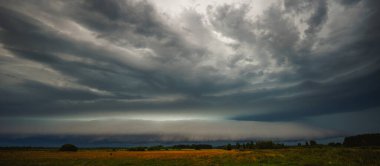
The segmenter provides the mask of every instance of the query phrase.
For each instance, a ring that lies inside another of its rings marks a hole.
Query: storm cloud
[[[101,134],[93,129],[104,127],[106,134],[179,135],[185,140],[203,140],[263,138],[281,138],[326,137],[344,133],[379,132],[379,128],[374,129],[369,125],[361,125],[357,128],[334,123],[327,127],[324,120],[341,114],[340,123],[349,123],[351,119],[343,115],[372,115],[380,117],[380,41],[379,2],[372,0],[301,0],[235,2],[170,1],[107,0],[53,1],[41,0],[19,1],[0,1],[0,116],[2,123],[0,130],[1,134],[78,134],[82,131],[87,134]],[[121,126],[141,125],[146,127],[138,129],[127,127],[120,131],[109,127],[120,121]],[[364,123],[365,118],[360,118],[356,123],[379,124],[380,119],[370,118],[373,123]],[[69,125],[86,123],[82,129],[72,129]],[[158,129],[152,124],[158,121],[168,121]],[[187,133],[172,126],[188,126]],[[199,121],[204,126],[196,126],[188,121]],[[72,124],[60,122],[71,118]],[[265,130],[280,134],[267,134]],[[283,129],[290,133],[280,133]],[[202,132],[212,134],[202,136]],[[224,133],[226,128],[230,128],[229,132]]]

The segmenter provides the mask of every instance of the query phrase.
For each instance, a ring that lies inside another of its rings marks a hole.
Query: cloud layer
[[[379,4],[376,0],[302,1],[289,0],[279,1],[228,2],[210,3],[200,1],[191,5],[186,1],[171,2],[106,0],[74,1],[39,1],[0,1],[0,115],[2,119],[16,123],[22,122],[21,118],[71,118],[93,120],[104,118],[122,117],[132,119],[144,119],[145,115],[188,117],[206,120],[220,120],[216,123],[249,123],[253,126],[244,126],[250,130],[257,123],[290,123],[298,127],[313,124],[309,131],[301,130],[306,136],[322,127],[329,131],[336,128],[323,126],[310,119],[345,113],[364,114],[370,110],[372,114],[379,115],[380,73],[380,41]],[[5,134],[12,125],[7,122],[1,131]],[[23,133],[23,127],[12,128],[12,131]],[[257,136],[257,134],[250,134],[241,138]],[[65,130],[58,130],[64,133],[71,133]],[[128,119],[126,123],[136,123]],[[279,127],[275,131],[286,129]],[[165,130],[157,130],[165,134]],[[171,127],[165,127],[169,132]]]

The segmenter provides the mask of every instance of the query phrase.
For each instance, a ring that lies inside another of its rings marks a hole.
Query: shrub
[[[226,147],[226,150],[231,150],[232,149],[232,145],[230,144],[229,143]]]
[[[309,143],[310,141],[310,146],[314,146],[318,144],[317,143],[315,140],[310,140]]]

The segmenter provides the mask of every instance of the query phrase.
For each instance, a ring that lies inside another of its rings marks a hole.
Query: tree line
[[[380,146],[380,133],[376,134],[365,134],[353,136],[347,137],[344,140],[343,144],[344,146],[353,147],[357,147],[374,146]]]
[[[238,142],[234,144],[228,144],[220,146],[213,147],[212,145],[206,144],[181,144],[170,146],[164,146],[160,145],[152,146],[141,146],[124,148],[118,147],[120,148],[113,148],[112,151],[120,150],[139,151],[162,150],[167,150],[171,149],[175,150],[188,149],[193,149],[197,150],[206,149],[214,149],[237,150],[264,149],[274,149],[285,148],[290,147],[280,143],[276,143],[272,141],[247,141],[245,142]],[[328,143],[327,146],[336,147],[361,147],[372,146],[370,147],[376,146],[380,147],[380,133],[376,134],[365,134],[353,136],[345,137],[343,144],[338,142],[332,142]],[[47,149],[52,149],[54,148],[38,147],[30,147],[26,146],[24,147],[0,147],[0,150],[24,150]],[[319,145],[315,140],[311,140],[304,143],[298,143],[297,146],[300,147],[321,147],[326,145]],[[72,144],[64,144],[58,149],[61,151],[76,151],[80,149]]]
[[[238,142],[234,144],[228,144],[221,146],[213,147],[212,145],[204,144],[197,144],[187,145],[183,144],[179,145],[175,145],[170,147],[165,147],[161,146],[154,148],[150,148],[148,147],[135,149],[133,148],[130,150],[151,150],[174,149],[210,149],[217,148],[215,149],[235,150],[239,150],[262,149],[277,149],[290,147],[280,143],[276,143],[272,141],[248,141],[246,142]],[[338,142],[332,142],[328,143],[327,146],[336,147],[352,147],[375,146],[380,146],[380,134],[364,134],[360,135],[345,137],[343,144]],[[317,141],[313,140],[308,140],[304,144],[300,143],[297,144],[298,147],[322,147],[326,145],[322,145],[317,143]]]

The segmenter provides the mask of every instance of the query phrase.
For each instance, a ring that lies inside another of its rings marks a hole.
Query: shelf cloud
[[[356,122],[364,125],[348,124],[353,119],[346,117],[380,116],[380,76],[380,41],[379,2],[374,0],[329,0],[237,1],[201,1],[99,0],[57,1],[38,0],[22,1],[0,1],[0,104],[1,134],[31,134],[99,134],[97,128],[104,128],[106,134],[181,135],[177,138],[199,140],[218,139],[224,137],[234,139],[263,138],[277,138],[281,139],[336,136],[349,133],[368,132],[379,132],[379,128],[370,130],[368,124],[379,124],[379,118],[358,118]],[[337,117],[341,123],[347,123],[346,127],[326,120]],[[180,130],[174,126],[182,126],[187,130]],[[140,118],[150,114],[148,119]],[[155,123],[161,123],[157,129]]]

